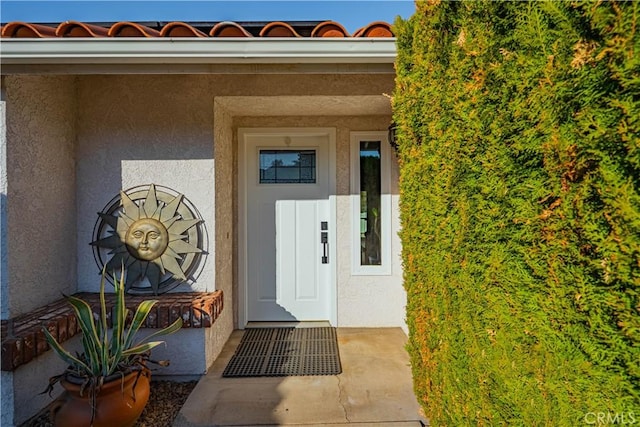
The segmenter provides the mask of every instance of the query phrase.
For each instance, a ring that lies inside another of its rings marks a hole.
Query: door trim
[[[248,322],[248,303],[247,280],[248,273],[247,250],[247,163],[246,159],[247,153],[247,143],[248,137],[271,136],[327,136],[329,143],[329,199],[330,221],[333,225],[329,231],[329,257],[331,267],[329,297],[331,304],[329,321],[333,326],[337,326],[337,248],[336,179],[336,128],[238,128],[238,209],[238,290],[237,294],[238,320],[238,329],[244,329]]]

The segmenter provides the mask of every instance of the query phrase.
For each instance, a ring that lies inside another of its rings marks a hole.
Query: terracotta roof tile
[[[160,37],[207,37],[207,35],[201,31],[195,28],[190,25],[183,22],[171,22],[163,27],[160,33]]]
[[[259,32],[260,37],[302,37],[294,29],[292,26],[286,23],[275,21],[277,22],[272,22],[264,26],[260,33]]]
[[[224,21],[217,24],[212,28],[209,34],[212,37],[253,37],[251,33],[246,30],[240,25],[236,23],[228,21]]]
[[[337,22],[331,21],[326,21],[317,25],[313,30],[310,37],[348,37],[349,35],[345,28]]]
[[[353,35],[353,37],[393,37],[390,24],[380,21],[370,23],[370,24],[356,31]]]
[[[187,23],[183,22],[157,23],[138,23],[122,21],[111,24],[96,24],[73,21],[68,21],[58,24],[36,24],[16,21],[7,23],[0,29],[1,37],[6,38],[80,37],[207,37],[207,32],[209,37],[294,37],[394,37],[390,24],[380,21],[374,22],[358,30],[351,36],[340,23],[332,21],[305,23],[289,23],[277,21],[271,22],[261,25],[254,23],[247,23],[241,24],[233,22],[205,23]]]
[[[108,29],[97,25],[88,24],[76,21],[65,21],[56,28],[55,35],[58,37],[105,37],[108,33]]]
[[[131,22],[118,22],[111,26],[108,32],[108,36],[113,37],[160,37],[160,32],[156,30],[146,26],[139,24]]]
[[[37,24],[33,24],[22,22],[10,22],[2,27],[2,37],[23,38],[35,38],[56,37],[55,28],[48,26]]]

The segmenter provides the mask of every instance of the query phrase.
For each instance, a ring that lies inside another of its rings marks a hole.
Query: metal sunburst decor
[[[104,207],[94,228],[92,244],[96,261],[101,270],[105,266],[110,276],[114,273],[118,275],[123,265],[125,269],[125,288],[129,293],[150,294],[163,293],[188,280],[197,267],[200,256],[203,252],[203,233],[201,229],[202,220],[194,206],[181,194],[167,188],[152,184],[122,191]]]

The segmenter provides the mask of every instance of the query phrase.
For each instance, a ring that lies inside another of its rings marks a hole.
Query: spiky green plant
[[[108,310],[105,297],[105,271],[103,270],[100,287],[100,311],[98,321],[94,320],[93,310],[87,302],[74,296],[66,296],[74,311],[82,332],[83,352],[75,356],[63,348],[57,340],[43,327],[43,331],[50,346],[63,361],[67,363],[68,367],[63,374],[51,378],[49,386],[45,392],[50,392],[56,382],[70,375],[83,379],[83,389],[89,387],[92,398],[108,376],[120,373],[122,377],[127,372],[143,369],[151,349],[163,343],[163,341],[150,341],[160,336],[174,333],[182,327],[182,319],[178,319],[169,326],[136,341],[137,335],[157,300],[146,300],[139,305],[130,323],[127,328],[128,309],[125,304],[124,270],[119,280],[114,275],[115,303],[111,333],[108,328],[107,318]]]

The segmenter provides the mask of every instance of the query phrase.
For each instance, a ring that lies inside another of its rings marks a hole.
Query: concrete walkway
[[[222,373],[240,341],[243,331],[234,332],[208,374],[201,379],[176,418],[173,427],[228,426],[340,426],[346,424],[355,424],[359,427],[372,426],[390,426],[416,427],[424,425],[413,391],[408,356],[404,348],[407,338],[400,328],[339,328],[337,333],[343,373],[336,376],[275,377],[250,378],[222,378]]]

